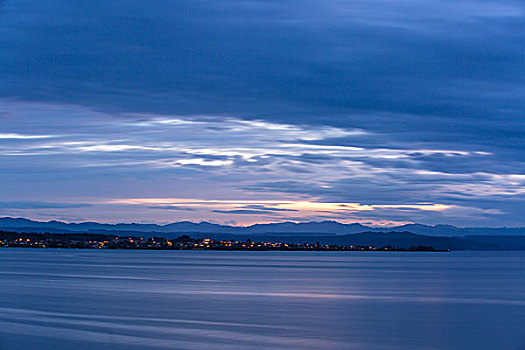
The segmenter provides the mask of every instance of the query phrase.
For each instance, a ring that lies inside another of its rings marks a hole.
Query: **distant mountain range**
[[[356,223],[344,224],[334,221],[299,223],[288,222],[265,224],[257,224],[245,227],[221,225],[205,222],[196,223],[185,221],[172,223],[164,225],[131,223],[107,224],[94,222],[68,223],[57,221],[40,222],[22,218],[0,217],[0,230],[26,232],[75,233],[75,232],[100,233],[114,232],[120,234],[146,233],[174,236],[182,234],[220,234],[251,235],[258,234],[283,236],[288,235],[314,236],[327,235],[344,235],[368,232],[383,232],[387,230],[391,232],[408,232],[422,235],[448,237],[477,236],[514,236],[525,235],[525,227],[519,228],[497,228],[475,227],[462,228],[449,225],[436,225],[432,226],[419,224],[411,224],[386,228],[370,227]]]
[[[257,224],[246,227],[229,226],[207,223],[178,222],[164,225],[148,224],[104,224],[95,222],[73,223],[66,223],[58,221],[41,222],[20,218],[0,218],[0,231],[39,233],[90,234],[107,234],[125,236],[158,237],[175,238],[185,234],[195,238],[209,238],[219,240],[237,240],[270,241],[288,243],[312,243],[362,246],[370,245],[381,247],[388,245],[403,248],[420,245],[433,247],[437,249],[464,250],[525,250],[525,228],[462,228],[446,225],[429,226],[418,224],[413,224],[387,228],[388,232],[383,228],[368,227],[357,223],[344,224],[333,221],[298,223],[289,222],[270,224]]]

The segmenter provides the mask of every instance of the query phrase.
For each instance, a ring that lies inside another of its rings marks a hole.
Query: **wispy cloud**
[[[38,107],[38,112],[60,117],[60,138],[35,137],[19,138],[16,143],[0,143],[0,155],[5,169],[22,172],[29,167],[40,172],[70,171],[80,178],[84,172],[96,171],[117,178],[137,174],[148,182],[157,181],[160,186],[178,191],[200,192],[198,183],[202,181],[212,188],[220,184],[220,198],[231,197],[228,193],[233,191],[236,197],[257,198],[243,201],[197,200],[192,201],[160,198],[116,201],[109,204],[142,205],[160,211],[179,213],[189,212],[227,215],[264,216],[264,220],[284,220],[293,211],[300,213],[294,217],[317,218],[329,215],[343,221],[374,219],[377,213],[396,218],[396,222],[404,221],[418,213],[454,213],[465,216],[467,212],[452,208],[466,207],[463,202],[489,198],[518,197],[524,194],[525,175],[515,172],[500,173],[483,171],[469,165],[478,162],[492,162],[493,154],[482,149],[441,147],[398,142],[389,147],[377,141],[389,136],[355,129],[282,124],[258,120],[250,121],[235,118],[199,115],[170,117],[154,115],[109,115],[71,106],[66,107],[44,105]],[[17,119],[7,120],[7,126],[16,129],[17,125],[35,123],[42,117],[26,105],[5,103],[3,107],[16,111]],[[57,126],[41,127],[42,135],[52,135]],[[487,213],[502,212],[497,208],[479,208]],[[66,118],[73,110],[76,116],[75,120]],[[372,218],[364,213],[374,213]],[[280,200],[288,197],[294,200]]]
[[[87,203],[55,203],[51,202],[31,201],[0,201],[0,208],[5,209],[57,209],[80,208],[85,208],[92,207],[92,205]]]
[[[238,214],[255,215],[273,213],[270,211],[265,210],[247,209],[235,209],[231,210],[213,210],[214,213],[229,214]]]
[[[282,220],[287,220],[288,213],[293,212],[295,217],[309,217],[326,214],[338,215],[381,210],[385,209],[401,212],[411,210],[443,212],[452,208],[455,206],[435,203],[405,204],[371,204],[349,203],[333,203],[299,200],[294,201],[286,200],[208,200],[173,198],[132,198],[130,199],[122,199],[112,200],[106,203],[113,204],[136,205],[141,206],[146,205],[150,208],[159,209],[191,210],[210,211],[214,213],[227,214],[251,214],[255,215],[264,214],[269,214],[274,215],[276,219],[282,216]]]
[[[50,135],[31,135],[15,133],[0,133],[0,139],[6,139],[21,140],[42,139],[55,137],[56,136]]]
[[[194,208],[181,206],[171,205],[157,205],[155,206],[150,206],[147,208],[152,209],[166,210],[185,211],[195,211],[196,209]]]

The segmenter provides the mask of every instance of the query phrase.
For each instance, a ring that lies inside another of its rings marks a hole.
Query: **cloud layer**
[[[520,0],[455,1],[437,0],[413,1],[213,1],[100,1],[5,1],[0,9],[0,180],[6,185],[0,194],[0,215],[22,215],[44,220],[58,215],[110,221],[235,220],[239,223],[331,219],[377,223],[410,222],[503,226],[525,225],[522,213],[525,203],[525,95],[525,7]],[[234,201],[228,204],[180,206],[180,202],[189,198],[202,201]],[[152,198],[157,201],[131,203],[122,200]],[[73,207],[59,207],[51,203],[73,203]],[[282,205],[287,201],[311,205]],[[41,203],[33,208],[19,203]]]

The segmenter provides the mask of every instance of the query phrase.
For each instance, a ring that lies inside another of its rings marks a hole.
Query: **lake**
[[[453,252],[449,253],[389,252],[232,252],[208,251],[69,250],[0,248],[0,349],[327,349],[525,349],[525,252]]]

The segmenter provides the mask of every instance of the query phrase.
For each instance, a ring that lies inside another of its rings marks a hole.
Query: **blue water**
[[[330,349],[525,349],[525,252],[389,253],[377,252],[238,252],[198,251],[128,251],[0,249],[0,349]]]

